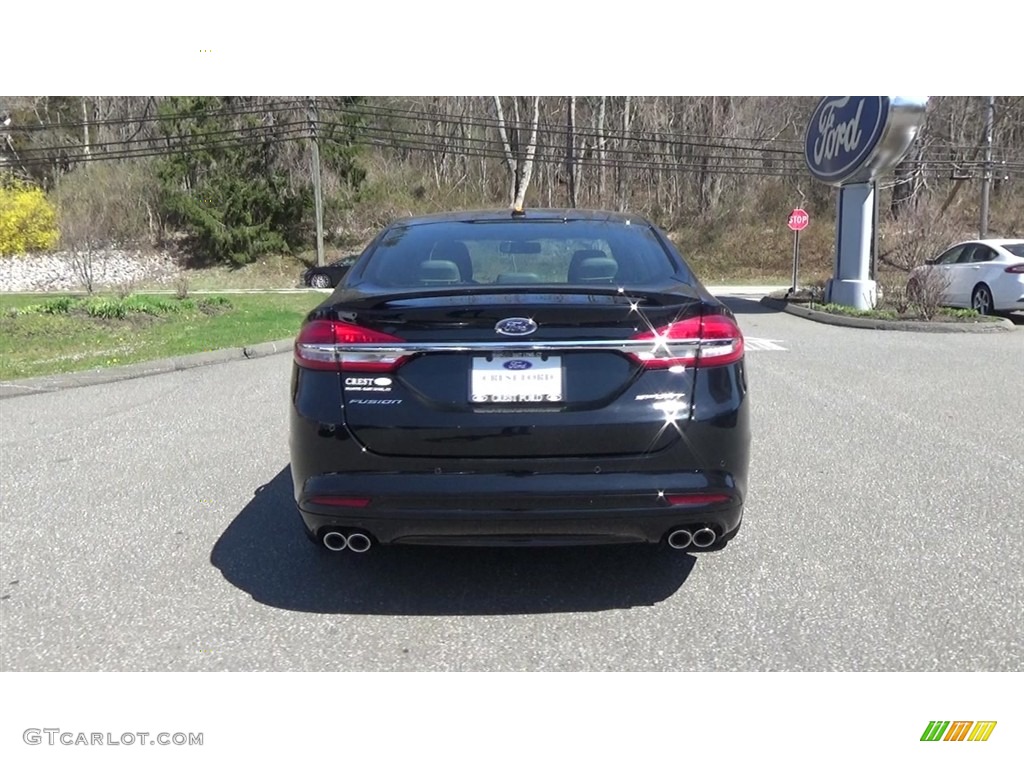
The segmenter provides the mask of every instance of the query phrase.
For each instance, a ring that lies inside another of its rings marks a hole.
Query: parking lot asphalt
[[[303,536],[291,503],[286,424],[290,355],[281,354],[0,401],[0,474],[3,529],[0,545],[0,669],[11,670],[890,670],[935,671],[1024,670],[1024,524],[1019,513],[1024,461],[1020,408],[1024,366],[1024,332],[973,335],[875,332],[816,324],[771,309],[750,298],[731,298],[746,336],[754,425],[751,489],[742,532],[725,550],[693,556],[643,547],[519,550],[376,549],[361,557],[314,548]]]

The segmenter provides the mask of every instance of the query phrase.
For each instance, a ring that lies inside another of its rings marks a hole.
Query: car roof
[[[1020,238],[989,238],[985,239],[975,239],[965,240],[958,243],[955,245],[960,245],[972,243],[979,243],[988,245],[999,246],[1017,244],[1024,244],[1024,239]]]
[[[645,217],[633,213],[602,210],[556,208],[528,208],[514,214],[511,208],[504,209],[489,209],[458,211],[448,211],[396,219],[388,226],[413,226],[425,224],[453,222],[499,221],[503,220],[526,221],[583,221],[628,223],[652,225]]]

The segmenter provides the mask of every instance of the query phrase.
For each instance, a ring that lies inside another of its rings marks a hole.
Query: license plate
[[[470,397],[473,403],[541,403],[562,402],[564,395],[564,380],[560,357],[526,353],[508,353],[474,358],[471,372]]]

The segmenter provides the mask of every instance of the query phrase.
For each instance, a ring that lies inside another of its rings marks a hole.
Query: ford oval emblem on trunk
[[[508,336],[523,336],[531,334],[535,332],[538,326],[532,319],[526,318],[506,318],[498,322],[495,327],[495,331],[500,334]]]

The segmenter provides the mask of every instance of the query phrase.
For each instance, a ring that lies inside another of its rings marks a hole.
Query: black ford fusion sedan
[[[746,494],[751,433],[743,336],[731,311],[709,293],[661,231],[640,216],[572,209],[445,213],[395,222],[377,236],[329,297],[306,317],[295,342],[290,415],[291,468],[298,511],[311,540],[330,549],[364,552],[376,544],[508,545],[659,544],[690,552],[720,547],[739,531]]]

